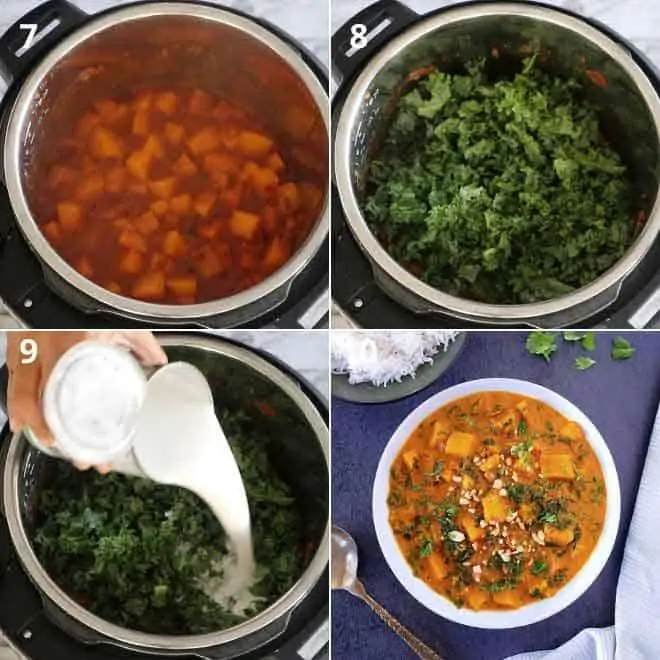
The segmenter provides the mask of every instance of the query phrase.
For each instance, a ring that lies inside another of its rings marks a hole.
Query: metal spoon
[[[343,589],[364,601],[422,660],[442,660],[441,656],[431,649],[414,635],[367,593],[361,581],[357,578],[358,558],[358,552],[356,543],[352,536],[340,527],[332,525],[331,562],[331,585],[333,589]]]

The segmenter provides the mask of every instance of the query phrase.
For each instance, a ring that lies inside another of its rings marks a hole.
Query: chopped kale
[[[386,139],[369,169],[365,205],[366,221],[392,256],[424,281],[451,294],[499,304],[526,303],[558,297],[590,283],[619,260],[634,239],[632,189],[627,170],[619,155],[604,142],[596,108],[583,98],[581,85],[573,79],[559,79],[540,70],[531,57],[513,77],[495,80],[490,77],[484,60],[468,65],[464,73],[448,74],[434,69],[403,95]]]
[[[222,414],[223,426],[232,445],[245,483],[251,510],[255,556],[261,575],[252,593],[264,599],[241,617],[225,609],[206,595],[197,583],[204,575],[217,575],[217,562],[227,553],[225,532],[207,506],[190,491],[116,473],[102,476],[93,471],[80,472],[64,463],[58,464],[52,480],[39,494],[34,544],[39,559],[56,582],[85,608],[118,625],[155,634],[200,634],[218,630],[240,623],[266,607],[291,588],[303,569],[303,521],[288,486],[273,470],[263,444],[254,434],[243,417],[235,413]]]

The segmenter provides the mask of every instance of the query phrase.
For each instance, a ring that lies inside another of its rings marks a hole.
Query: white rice
[[[414,377],[418,367],[433,360],[433,355],[446,350],[458,333],[449,331],[349,331],[337,330],[332,333],[331,346],[331,362],[332,372],[336,374],[347,374],[350,384],[369,382],[378,386],[385,386],[394,381],[399,382],[406,377]]]

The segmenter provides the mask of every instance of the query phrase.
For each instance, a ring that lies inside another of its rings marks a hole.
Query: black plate
[[[417,369],[414,377],[407,376],[399,382],[393,382],[385,386],[376,386],[370,383],[349,384],[347,374],[333,374],[331,383],[333,396],[346,401],[357,403],[385,403],[404,398],[418,392],[433,383],[448,370],[464,349],[467,333],[459,333],[445,351],[438,353],[432,357],[433,362],[421,364]]]

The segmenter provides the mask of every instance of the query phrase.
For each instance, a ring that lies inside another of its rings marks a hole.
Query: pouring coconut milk
[[[213,396],[205,376],[193,366],[184,362],[172,363],[161,368],[148,380],[133,357],[125,349],[90,340],[78,344],[65,353],[56,365],[44,391],[44,413],[55,438],[55,447],[44,447],[32,433],[27,434],[31,442],[50,455],[78,462],[102,463],[112,461],[114,470],[134,476],[146,477],[163,484],[183,487],[195,493],[207,504],[221,524],[230,541],[230,561],[218,566],[222,573],[222,580],[209,579],[209,584],[202,586],[209,596],[239,615],[253,604],[255,599],[250,592],[255,573],[249,506],[241,475],[230,446],[215,414]]]

